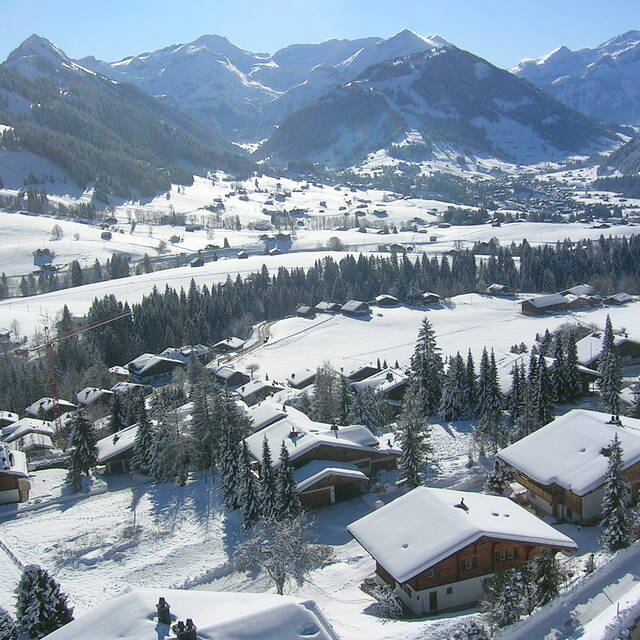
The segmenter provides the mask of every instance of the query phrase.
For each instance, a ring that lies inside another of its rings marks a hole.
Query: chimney
[[[160,597],[158,602],[156,606],[158,619],[158,623],[163,624],[169,625],[171,622],[170,611],[170,607],[164,598],[165,597]]]
[[[466,512],[470,511],[469,510],[469,508],[464,502],[464,498],[462,497],[459,504],[453,505],[457,508],[461,509]]]
[[[389,382],[393,381],[393,376],[392,372],[387,372],[386,377],[386,378]]]

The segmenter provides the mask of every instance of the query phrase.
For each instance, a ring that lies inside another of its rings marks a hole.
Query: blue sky
[[[224,35],[237,45],[250,50],[272,52],[293,42],[317,42],[334,37],[351,38],[375,35],[387,37],[405,28],[427,35],[438,33],[460,47],[467,49],[500,66],[509,67],[523,57],[539,57],[563,43],[573,49],[595,45],[615,35],[634,28],[640,29],[640,2],[635,0],[286,0],[51,0],[0,0],[0,56],[1,60],[25,38],[35,32],[50,39],[74,58],[92,54],[101,59],[112,60],[192,39],[205,33]]]

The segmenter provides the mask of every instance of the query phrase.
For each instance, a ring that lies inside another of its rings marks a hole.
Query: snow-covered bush
[[[401,617],[403,612],[401,604],[395,593],[395,591],[391,586],[385,585],[378,585],[372,590],[371,595],[375,598],[380,615],[385,618],[397,619]]]

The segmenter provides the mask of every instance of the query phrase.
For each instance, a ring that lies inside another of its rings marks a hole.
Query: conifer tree
[[[539,428],[552,421],[555,416],[555,405],[551,379],[546,363],[545,357],[540,354],[536,370],[535,383],[532,398],[535,409],[536,425]]]
[[[467,357],[466,370],[466,381],[464,402],[466,407],[465,415],[464,417],[468,419],[472,418],[476,415],[477,397],[477,380],[475,366],[473,356],[471,350],[469,349]]]
[[[500,462],[498,459],[494,459],[494,465],[492,470],[487,477],[483,489],[485,494],[500,496],[504,495],[504,493],[513,479],[513,473],[505,464]]]
[[[318,367],[315,380],[315,388],[311,408],[311,415],[314,420],[329,424],[338,424],[340,420],[341,406],[341,392],[339,376],[333,367],[329,362],[325,362],[321,367]]]
[[[465,363],[460,353],[457,353],[455,358],[452,358],[446,374],[443,388],[440,409],[441,416],[446,421],[453,421],[463,419],[466,410],[465,399],[465,393],[467,380]]]
[[[277,476],[273,466],[272,456],[268,442],[265,437],[263,441],[263,447],[260,468],[260,499],[261,517],[265,519],[273,519],[277,517],[278,500],[277,481]]]
[[[435,414],[440,405],[442,391],[443,369],[443,364],[439,349],[436,342],[435,333],[426,315],[422,322],[411,363],[412,374],[421,391],[422,411],[425,417]]]
[[[553,554],[549,548],[545,546],[529,564],[530,579],[532,583],[534,601],[536,606],[541,606],[553,600],[559,593],[562,582],[562,574],[559,566]]]
[[[18,630],[15,622],[7,610],[1,607],[0,608],[0,640],[18,640]]]
[[[121,400],[119,394],[114,394],[112,398],[110,407],[111,413],[109,420],[109,430],[113,435],[128,426],[123,419],[123,409]]]
[[[303,508],[299,500],[296,490],[296,484],[293,475],[293,468],[290,463],[289,454],[284,442],[281,447],[277,483],[278,507],[278,517],[282,520],[293,520],[303,513]]]
[[[213,467],[218,445],[214,421],[208,399],[205,386],[197,380],[192,386],[190,383],[190,394],[193,405],[191,426],[198,453],[198,468],[204,470],[208,470]]]
[[[240,500],[238,482],[238,476],[240,471],[239,458],[240,453],[238,443],[227,425],[223,430],[218,461],[218,467],[220,474],[221,487],[225,506],[230,509],[234,510],[240,507]]]
[[[69,471],[67,475],[67,481],[69,485],[74,492],[80,491],[82,475],[89,476],[91,471],[97,464],[98,451],[97,450],[95,433],[91,424],[86,418],[83,409],[75,410],[70,422],[69,436],[71,451],[69,459]]]
[[[602,349],[598,364],[601,377],[597,383],[600,393],[600,402],[602,410],[613,415],[619,415],[620,411],[620,402],[619,395],[622,387],[621,366],[620,360],[616,350],[614,336],[611,321],[609,315],[607,316],[602,344]]]
[[[404,396],[401,412],[398,419],[398,442],[402,452],[399,464],[401,475],[399,482],[406,486],[413,488],[421,485],[421,472],[423,467],[432,451],[429,441],[429,430],[425,423],[425,418],[421,408],[425,405],[422,398],[422,389],[419,383],[411,378]]]
[[[604,485],[604,492],[602,506],[602,530],[601,541],[605,549],[613,553],[620,549],[628,547],[631,541],[630,524],[626,509],[626,504],[628,491],[625,481],[623,469],[623,453],[621,444],[616,433],[608,449],[608,467]]]
[[[484,590],[479,602],[479,608],[486,616],[494,628],[502,628],[518,621],[524,612],[524,606],[522,586],[525,581],[522,572],[518,569],[508,569],[497,573],[485,582]]]
[[[339,422],[340,425],[345,425],[349,424],[349,417],[351,405],[351,395],[349,389],[349,384],[345,377],[341,376],[340,379],[340,399]]]
[[[246,442],[243,441],[241,451],[242,452],[240,464],[240,502],[243,514],[243,528],[248,529],[260,518],[261,511],[257,485],[255,476],[251,466],[251,460]]]
[[[508,398],[508,410],[511,424],[515,425],[517,420],[522,414],[525,390],[524,386],[525,382],[521,367],[520,367],[517,362],[513,366],[511,372],[512,383]]]
[[[569,332],[565,354],[564,369],[563,374],[565,381],[565,388],[568,400],[573,400],[580,394],[579,373],[578,369],[579,364],[575,330]]]
[[[135,472],[144,475],[152,475],[154,469],[153,464],[153,455],[155,434],[153,426],[148,417],[144,403],[142,403],[140,413],[138,419],[138,425],[134,442],[131,464],[131,469]]]
[[[565,354],[560,335],[556,337],[553,359],[554,357],[554,362],[551,374],[551,385],[555,402],[561,404],[568,400],[570,394],[567,388],[566,371]]]

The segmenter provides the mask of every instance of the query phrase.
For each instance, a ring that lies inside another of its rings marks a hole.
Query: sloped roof
[[[229,337],[229,338],[222,340],[212,346],[216,347],[221,346],[225,346],[231,349],[237,350],[243,347],[245,343],[245,341],[239,338],[235,337]]]
[[[561,294],[564,295],[571,294],[579,297],[582,296],[591,296],[594,292],[594,287],[588,284],[580,284],[562,291]]]
[[[357,300],[350,300],[339,309],[343,312],[356,312],[360,310],[365,307],[368,308],[368,306],[365,302]]]
[[[8,443],[13,442],[29,434],[35,433],[49,436],[51,437],[55,431],[53,423],[33,418],[23,418],[11,425],[11,430],[8,434],[3,431],[3,439]]]
[[[588,365],[599,358],[602,352],[603,334],[591,334],[579,340],[576,344],[579,362],[584,365]],[[619,347],[628,343],[634,344],[640,346],[640,340],[626,336],[614,335],[614,346]]]
[[[43,397],[26,408],[25,412],[29,415],[34,417],[38,417],[41,411],[46,413],[53,410],[55,402],[54,398],[47,397]],[[75,409],[76,405],[68,401],[59,398],[58,405],[61,409]]]
[[[391,368],[387,368],[364,379],[358,382],[352,383],[352,387],[359,391],[368,388],[381,393],[388,392],[408,382],[408,375],[399,369]]]
[[[25,477],[28,477],[28,469],[26,456],[22,451],[11,450],[8,446],[0,444],[0,473],[8,475],[13,475]]]
[[[178,366],[184,366],[185,360],[148,353],[146,353],[139,356],[127,364],[130,370],[134,372],[137,375],[142,375],[149,372],[153,367],[162,362],[166,362]]]
[[[130,382],[124,381],[120,381],[113,385],[111,389],[114,393],[121,394],[127,393],[136,389],[141,390],[149,389],[148,385],[141,384]]]
[[[354,464],[323,460],[314,460],[294,471],[294,477],[297,492],[301,492],[325,478],[333,476],[338,476],[367,481],[368,477]]]
[[[238,394],[241,398],[245,398],[253,394],[263,390],[269,390],[275,392],[282,389],[282,387],[257,379],[248,382],[237,388],[234,393]]]
[[[287,378],[287,382],[291,385],[299,385],[307,381],[314,379],[317,373],[317,369],[311,370],[313,369],[306,368],[292,372]]]
[[[556,294],[551,294],[534,298],[527,299],[526,301],[533,305],[534,307],[542,309],[547,307],[552,306],[563,304],[567,304],[567,300],[560,293],[554,293]]]
[[[611,415],[599,412],[577,409],[569,412],[499,452],[498,457],[539,484],[548,485],[555,483],[580,496],[585,495],[600,486],[604,481],[608,464],[608,457],[602,453],[617,433],[623,449],[624,468],[628,468],[640,460],[640,419],[622,417],[622,427],[609,423]]]
[[[507,498],[476,493],[419,487],[349,525],[347,529],[374,559],[378,562],[399,582],[405,582],[460,550],[483,537],[570,548],[578,548],[574,541]],[[466,509],[458,507],[463,500]]]
[[[109,397],[114,395],[114,391],[105,389],[93,387],[87,387],[78,392],[76,397],[79,404],[86,406],[89,406],[101,400],[106,396]]]
[[[98,462],[101,464],[133,447],[138,428],[138,424],[134,424],[104,438],[97,442],[98,456]]]
[[[271,401],[267,400],[248,408],[248,415],[251,421],[252,431],[255,432],[259,431],[265,427],[287,416],[286,412],[272,403]]]

